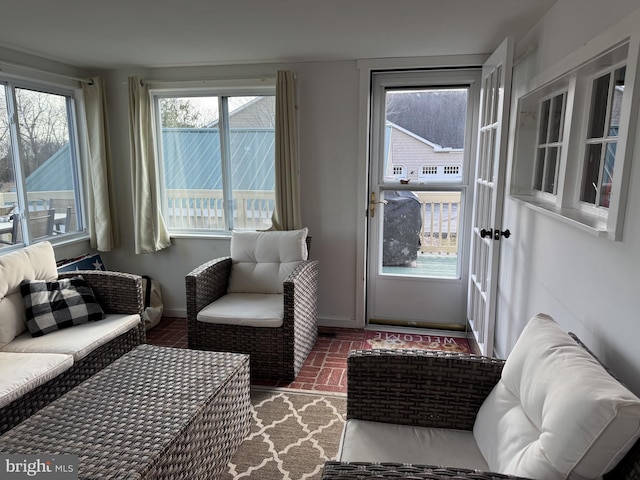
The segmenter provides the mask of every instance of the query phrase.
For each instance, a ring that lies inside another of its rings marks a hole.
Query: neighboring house
[[[415,182],[441,182],[461,179],[463,160],[463,149],[444,148],[409,131],[391,122],[387,122],[386,129],[386,144],[388,148],[386,152],[386,177],[394,177],[400,180],[407,180]]]

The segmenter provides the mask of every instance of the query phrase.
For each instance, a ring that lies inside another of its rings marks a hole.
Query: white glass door
[[[468,187],[475,140],[475,123],[479,93],[479,70],[394,72],[374,73],[373,78],[369,199],[367,310],[368,323],[380,323],[464,329],[468,271],[468,237],[471,201]]]
[[[473,227],[471,234],[471,252],[467,317],[476,341],[483,355],[493,355],[493,350],[499,249],[500,242],[509,237],[509,229],[502,230],[501,220],[504,189],[508,119],[511,81],[513,40],[508,37],[487,61],[483,67],[477,150],[476,170],[474,182]]]

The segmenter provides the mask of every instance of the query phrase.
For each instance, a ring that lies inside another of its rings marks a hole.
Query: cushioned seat
[[[137,328],[140,322],[140,315],[112,314],[107,314],[103,320],[77,325],[73,327],[55,331],[43,336],[33,337],[29,332],[25,332],[17,337],[10,343],[0,349],[5,352],[26,353],[47,353],[68,354],[72,356],[75,362],[82,359],[97,348],[107,343],[128,331]]]
[[[308,260],[308,246],[310,239],[305,230],[256,232],[252,231],[232,232],[230,256],[215,259],[195,269],[186,276],[186,289],[189,348],[196,349],[250,354],[251,378],[289,380],[296,377],[317,338],[317,322],[316,317],[318,262]]]
[[[471,355],[417,351],[353,351],[349,355],[348,416],[338,457],[339,462],[376,462],[393,464],[412,463],[484,471],[489,479],[495,474],[546,480],[615,478],[620,479],[638,478],[638,440],[640,436],[640,399],[614,378],[587,349],[559,327],[551,317],[541,314],[531,318],[506,361]],[[367,465],[341,467],[328,464],[323,478],[354,479]],[[393,472],[393,478],[403,478],[399,472]]]
[[[0,352],[0,408],[4,407],[28,392],[54,378],[71,367],[73,363],[72,355],[44,353],[36,355],[24,353]]]

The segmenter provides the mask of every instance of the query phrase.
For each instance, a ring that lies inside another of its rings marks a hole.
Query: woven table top
[[[141,345],[0,437],[0,452],[26,454],[78,454],[81,478],[138,478],[134,472],[143,470],[167,451],[172,441],[215,397],[234,373],[248,363],[248,355],[219,352],[210,352]]]

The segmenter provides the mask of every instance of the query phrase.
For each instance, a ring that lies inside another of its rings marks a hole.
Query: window
[[[584,172],[581,187],[581,201],[608,209],[610,202],[611,186],[616,155],[616,148],[620,124],[620,113],[625,81],[625,74],[626,68],[623,66],[593,79],[591,105],[586,143],[586,150],[583,170]]]
[[[81,208],[80,170],[78,159],[77,127],[75,122],[76,90],[64,87],[57,88],[32,82],[0,79],[0,248],[16,245],[28,245],[44,239],[56,241],[60,238],[69,238],[75,233],[83,231]]]
[[[170,233],[183,232],[227,231],[233,229],[265,229],[270,227],[274,204],[275,170],[275,102],[274,89],[270,88],[267,95],[261,88],[237,94],[212,90],[204,93],[184,90],[167,94],[159,90],[152,91],[156,113],[157,137],[162,176],[163,213]]]
[[[533,185],[534,190],[552,194],[556,194],[560,153],[562,148],[562,135],[565,106],[565,92],[544,100],[540,104],[538,135],[538,142],[536,149]]]
[[[430,175],[436,175],[437,173],[437,166],[431,165],[423,165],[421,171],[421,175],[425,176]]]
[[[402,165],[393,165],[393,176],[396,178],[401,179],[405,179],[406,177],[406,167]]]
[[[461,169],[459,165],[448,165],[444,166],[444,174],[447,175],[460,175],[461,173]]]
[[[633,98],[640,44],[637,34],[624,38],[625,32],[621,30],[622,39],[614,46],[610,45],[612,33],[604,34],[562,62],[566,72],[557,76],[558,68],[553,68],[550,74],[543,73],[531,82],[532,88],[518,98],[516,140],[514,144],[512,177],[509,192],[516,199],[533,208],[591,233],[616,240],[621,239],[630,167],[636,122],[638,101]],[[573,65],[572,58],[580,60]]]

